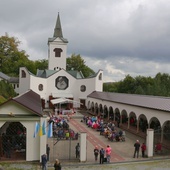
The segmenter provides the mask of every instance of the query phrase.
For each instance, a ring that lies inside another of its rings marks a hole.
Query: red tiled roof
[[[33,91],[31,90],[27,92],[12,99],[14,101],[20,104],[36,113],[38,116],[42,116],[42,108],[40,95],[39,95]]]
[[[153,109],[165,111],[170,111],[170,98],[168,97],[153,96],[129,94],[120,93],[104,92],[99,92],[95,91],[93,92],[86,97],[88,97],[97,99],[101,99],[107,101],[119,103],[131,105]]]

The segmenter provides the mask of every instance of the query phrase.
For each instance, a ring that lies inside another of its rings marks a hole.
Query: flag
[[[36,122],[35,127],[34,133],[33,137],[35,138],[38,132],[40,127],[39,123]]]
[[[40,126],[39,132],[39,136],[42,136],[43,134],[42,126]]]
[[[49,125],[48,132],[48,138],[52,137],[53,135],[53,124],[52,121]]]
[[[45,123],[45,119],[42,126],[42,135],[46,135],[46,130]]]

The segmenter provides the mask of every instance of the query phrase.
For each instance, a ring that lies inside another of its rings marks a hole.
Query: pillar
[[[46,135],[39,136],[37,135],[40,139],[40,146],[39,144],[40,148],[40,162],[41,160],[41,155],[45,154],[46,152],[47,137],[47,128],[46,131]],[[47,127],[47,118],[45,117],[41,117],[40,120],[40,125],[43,126],[44,121],[45,123],[45,127]]]
[[[146,140],[147,152],[147,156],[149,157],[153,157],[153,151],[154,145],[153,147],[154,142],[153,144],[154,136],[154,130],[152,129],[147,129],[147,136]]]
[[[139,133],[139,122],[140,120],[138,118],[137,123],[137,133]]]
[[[87,147],[87,143],[86,136],[87,136],[86,132],[81,132],[80,135],[80,162],[86,162],[87,158],[87,151],[86,153]]]
[[[128,117],[128,130],[130,126],[130,117]]]

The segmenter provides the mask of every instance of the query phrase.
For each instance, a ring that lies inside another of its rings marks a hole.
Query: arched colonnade
[[[137,134],[140,133],[146,136],[146,130],[149,128],[154,129],[154,137],[155,143],[158,142],[164,143],[165,145],[169,143],[170,139],[170,113],[166,111],[136,106],[125,104],[113,102],[108,101],[101,99],[88,98],[87,108],[93,115],[97,116],[101,116],[106,119],[104,120],[112,121],[116,122],[121,127],[130,131],[132,131]]]

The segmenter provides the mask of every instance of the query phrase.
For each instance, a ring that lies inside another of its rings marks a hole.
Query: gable
[[[8,101],[10,102],[7,102],[1,106],[0,107],[0,117],[25,117],[25,118],[28,117],[39,117],[39,115],[32,110],[12,100]]]
[[[38,115],[36,116],[42,117],[42,109],[40,95],[31,90],[23,94],[11,99],[0,105],[0,113],[1,115],[2,113],[6,115],[6,114],[13,113],[14,110],[15,112],[15,114],[24,113],[20,110],[25,110],[30,111],[28,113],[25,111],[24,114],[28,114],[33,113],[33,115]],[[1,112],[2,109],[3,112]]]
[[[68,40],[62,37],[56,37],[58,38],[54,37],[53,38],[49,38],[48,40],[48,44],[50,42],[55,42],[68,43]]]

